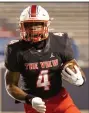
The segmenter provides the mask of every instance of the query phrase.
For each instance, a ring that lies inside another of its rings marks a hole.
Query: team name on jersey
[[[39,69],[39,64],[42,69],[53,67],[59,66],[58,65],[58,59],[54,59],[56,60],[53,60],[41,62],[37,63],[39,62],[31,63],[25,63],[26,70],[30,70]]]

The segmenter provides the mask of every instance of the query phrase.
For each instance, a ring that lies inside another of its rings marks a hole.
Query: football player
[[[75,65],[74,67],[76,71],[76,73],[71,69],[67,66],[62,67],[65,64],[71,62],[71,61],[75,63],[71,46],[71,42],[69,38],[68,37],[67,33],[51,33],[47,30],[50,24],[50,20],[48,12],[45,9],[38,5],[32,5],[23,10],[23,12],[21,13],[19,25],[20,29],[20,35],[21,39],[19,40],[14,40],[10,42],[7,46],[5,54],[5,65],[7,69],[5,75],[5,84],[7,92],[10,96],[16,100],[24,103],[25,112],[28,113],[80,113],[79,109],[77,108],[66,89],[62,86],[62,78],[71,83],[77,86],[79,86],[83,85],[84,81],[84,77],[83,77],[81,72],[79,66]],[[18,85],[18,82],[21,75],[23,82],[22,81],[22,86],[21,89]]]

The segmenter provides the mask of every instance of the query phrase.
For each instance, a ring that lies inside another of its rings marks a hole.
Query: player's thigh
[[[72,99],[68,93],[67,94],[64,98],[62,97],[59,103],[55,109],[53,113],[80,113],[79,109],[76,107]]]
[[[64,113],[81,113],[79,109],[74,105],[72,106],[71,106],[67,109],[66,110]]]
[[[81,113],[79,109],[74,105],[72,106],[71,106],[64,111],[61,111],[60,109],[52,113]]]

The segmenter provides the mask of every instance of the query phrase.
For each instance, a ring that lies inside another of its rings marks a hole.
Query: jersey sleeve
[[[65,45],[64,52],[62,53],[64,53],[62,57],[63,57],[63,61],[64,63],[73,59],[74,59],[74,53],[73,52],[71,39],[68,37],[68,34],[66,38],[65,36]]]
[[[72,44],[70,38],[68,38],[66,42],[65,50],[64,53],[65,51],[65,56],[66,60],[69,60],[74,58],[74,52],[73,54]]]
[[[9,70],[13,72],[19,72],[20,71],[19,66],[19,64],[17,58],[17,50],[12,48],[12,47],[8,45],[6,48],[5,53],[5,67]]]

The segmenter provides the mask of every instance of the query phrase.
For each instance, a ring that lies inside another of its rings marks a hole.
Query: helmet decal
[[[36,11],[37,6],[36,5],[32,5],[31,8],[31,17],[36,17],[36,13],[37,9]]]

